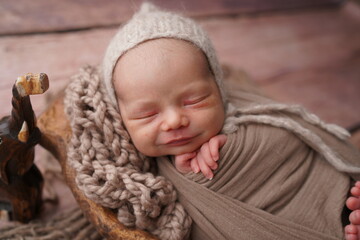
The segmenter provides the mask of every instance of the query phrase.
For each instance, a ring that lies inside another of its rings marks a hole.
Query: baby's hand
[[[219,158],[219,150],[225,143],[227,139],[226,135],[218,135],[213,137],[207,142],[202,145],[198,151],[175,156],[175,166],[178,171],[182,173],[187,173],[192,171],[195,173],[202,172],[207,179],[212,179],[214,175],[212,171],[218,168],[217,162]]]
[[[196,156],[196,152],[190,152],[192,153],[187,153],[175,156],[175,166],[178,171],[182,173],[188,173],[192,171],[191,164],[192,159]]]
[[[191,163],[191,167],[194,172],[196,173],[200,171],[203,173],[206,178],[211,179],[212,179],[214,175],[212,171],[217,169],[218,165],[217,162],[219,158],[219,150],[225,143],[227,139],[226,135],[219,135],[212,137],[208,142],[204,143],[198,151],[196,157],[192,159]]]

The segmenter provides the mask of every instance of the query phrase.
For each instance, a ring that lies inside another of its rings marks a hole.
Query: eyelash
[[[156,115],[158,114],[155,112],[153,113],[146,114],[135,118],[134,119],[140,120],[144,119],[148,119],[155,116]]]
[[[196,104],[201,102],[209,96],[207,95],[205,96],[203,96],[199,98],[192,100],[190,100],[184,101],[184,105],[187,106],[196,105]]]
[[[208,97],[210,95],[205,95],[198,98],[196,98],[192,100],[185,100],[183,104],[185,106],[192,106],[196,105],[200,103]],[[135,120],[148,120],[157,115],[159,113],[157,112],[150,112],[140,116],[132,118]]]

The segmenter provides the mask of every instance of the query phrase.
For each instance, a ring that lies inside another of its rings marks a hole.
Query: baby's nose
[[[183,114],[179,111],[175,110],[170,110],[164,115],[164,119],[162,125],[162,129],[163,131],[167,131],[177,129],[188,126],[189,122],[189,120],[187,116]]]

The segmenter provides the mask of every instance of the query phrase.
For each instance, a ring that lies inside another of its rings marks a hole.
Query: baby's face
[[[148,41],[139,45],[122,56],[119,60],[114,71],[114,85],[122,118],[136,148],[145,155],[150,156],[176,155],[195,151],[204,143],[221,131],[224,120],[224,109],[219,90],[212,74],[209,69],[207,60],[202,51],[185,41],[172,39],[157,39]]]

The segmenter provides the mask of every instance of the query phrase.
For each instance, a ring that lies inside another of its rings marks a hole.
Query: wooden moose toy
[[[0,209],[8,213],[10,219],[22,222],[27,222],[35,217],[40,208],[43,183],[42,175],[34,163],[34,147],[41,139],[41,133],[36,124],[36,118],[31,104],[29,95],[40,94],[44,93],[49,87],[49,83],[47,75],[43,73],[37,74],[30,73],[18,78],[12,88],[12,109],[11,116],[3,117],[0,121]]]

